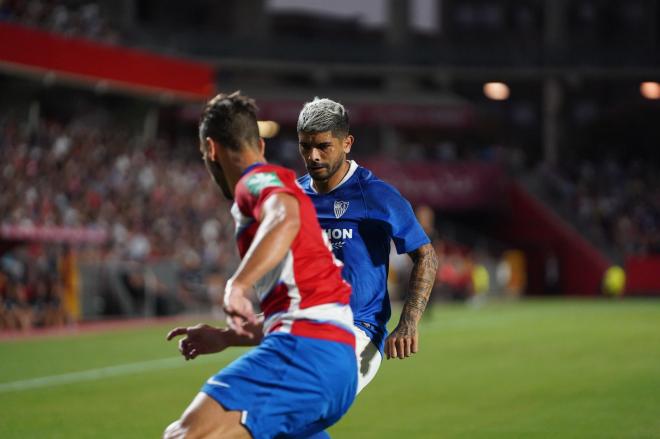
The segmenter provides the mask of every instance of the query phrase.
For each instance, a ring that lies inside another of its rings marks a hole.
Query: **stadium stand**
[[[429,205],[436,215],[433,226],[438,229],[440,296],[471,297],[484,278],[473,275],[476,265],[487,268],[491,289],[514,268],[517,273],[497,288],[512,294],[555,293],[600,294],[603,271],[610,265],[656,267],[655,257],[660,251],[660,207],[653,123],[657,103],[640,95],[639,84],[657,67],[655,22],[640,1],[604,6],[588,0],[573,2],[485,2],[445,0],[428,13],[436,27],[425,28],[406,12],[406,1],[388,1],[381,17],[372,22],[359,15],[335,15],[285,8],[279,2],[226,1],[220,9],[211,2],[192,0],[189,5],[148,1],[108,2],[1,0],[0,33],[16,43],[0,48],[0,87],[6,92],[0,115],[0,186],[13,188],[0,194],[3,316],[10,306],[16,310],[3,324],[14,328],[109,315],[152,315],[207,308],[235,260],[230,219],[199,164],[193,141],[199,103],[217,87],[224,90],[243,89],[259,99],[261,117],[281,123],[281,133],[269,142],[269,159],[302,171],[296,152],[295,118],[302,103],[320,93],[347,103],[357,141],[352,156],[397,185],[416,206]],[[484,94],[484,82],[503,79],[513,92],[499,101]],[[75,258],[83,301],[75,305],[66,297],[77,281],[63,268]],[[592,262],[588,282],[580,283],[570,255],[581,255]],[[605,125],[617,127],[617,144],[599,152]],[[41,302],[66,304],[52,316],[38,316]],[[608,159],[612,147],[628,151],[630,157]],[[534,219],[535,227],[526,227],[522,217]],[[73,105],[82,95],[87,105]],[[93,55],[95,63],[80,63]]]
[[[67,1],[33,0],[6,0],[0,3],[0,21],[6,21],[50,31],[71,37],[77,37],[95,40],[107,43],[116,44],[121,41],[120,33],[109,24],[101,12],[100,4],[93,2]]]
[[[612,159],[602,162],[584,161],[576,165],[567,164],[557,169],[542,168],[540,174],[542,178],[542,187],[547,198],[579,228],[589,239],[600,247],[611,251],[620,259],[627,255],[647,255],[660,253],[660,182],[658,178],[659,169],[654,163],[637,161],[626,164],[621,164]]]
[[[210,303],[203,287],[207,274],[221,272],[218,267],[230,269],[233,262],[233,226],[225,208],[201,166],[191,158],[196,151],[189,141],[184,145],[173,145],[161,140],[143,149],[140,140],[119,127],[103,128],[86,123],[93,119],[89,114],[64,125],[54,121],[42,120],[34,133],[12,119],[2,121],[0,157],[4,165],[0,179],[1,187],[13,187],[14,191],[4,191],[0,197],[0,211],[4,212],[1,235],[6,239],[24,230],[62,229],[103,230],[107,235],[105,242],[82,245],[85,260],[122,261],[133,266],[160,259],[181,260],[179,299],[191,305]],[[57,258],[35,264],[30,261],[32,245],[28,249],[17,247],[2,255],[2,270],[8,283],[4,289],[5,302],[25,290],[24,301],[38,307],[37,286],[43,287],[40,274],[57,273],[47,267],[56,264]],[[53,279],[45,278],[48,294],[56,296],[60,276],[53,274]],[[126,277],[128,286],[136,280],[133,269]],[[32,267],[43,267],[33,276]],[[50,251],[48,245],[36,254]]]

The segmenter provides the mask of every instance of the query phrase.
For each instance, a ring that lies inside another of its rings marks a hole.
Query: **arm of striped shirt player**
[[[261,210],[260,224],[252,242],[236,272],[228,282],[225,297],[225,310],[229,317],[228,322],[238,335],[247,335],[242,329],[242,323],[254,321],[254,315],[251,306],[246,305],[247,293],[255,283],[276,266],[285,257],[300,229],[300,214],[298,201],[294,196],[284,193],[275,193],[266,199]]]

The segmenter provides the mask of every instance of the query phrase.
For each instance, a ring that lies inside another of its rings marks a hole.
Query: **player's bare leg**
[[[353,330],[356,337],[356,352],[358,368],[358,376],[357,395],[374,379],[382,361],[382,357],[378,349],[373,343],[365,332],[357,326],[354,326]]]
[[[228,411],[214,400],[204,393],[199,393],[184,412],[180,419],[174,422],[165,430],[164,439],[210,439],[214,438],[231,439],[250,439],[251,436],[247,429],[241,424],[241,413],[237,411]]]

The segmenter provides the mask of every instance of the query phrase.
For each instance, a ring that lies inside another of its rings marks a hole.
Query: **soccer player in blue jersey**
[[[327,99],[317,99],[305,105],[299,115],[297,126],[300,153],[309,173],[299,179],[299,183],[315,205],[319,221],[329,238],[335,255],[344,263],[342,274],[353,287],[350,304],[353,311],[358,365],[358,393],[372,380],[378,370],[384,353],[389,358],[406,358],[417,352],[419,345],[418,325],[430,295],[438,266],[437,257],[429,239],[415,217],[410,204],[393,186],[380,180],[371,171],[346,158],[353,145],[354,139],[349,133],[348,113],[340,103]],[[408,291],[398,325],[388,337],[386,326],[391,314],[390,302],[387,289],[387,278],[391,240],[399,254],[408,253],[414,262]]]

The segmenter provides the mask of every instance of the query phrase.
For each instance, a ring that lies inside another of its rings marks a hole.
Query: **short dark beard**
[[[233,200],[233,197],[231,192],[222,167],[219,163],[209,160],[204,160],[206,168],[211,175],[213,180],[216,184],[221,190],[226,199]]]
[[[327,169],[329,170],[328,174],[326,178],[320,179],[314,179],[314,177],[311,178],[315,180],[313,181],[322,182],[326,182],[330,180],[341,168],[346,160],[346,155],[344,155],[341,160],[338,161],[335,167]],[[310,176],[312,176],[311,174],[310,172]]]

